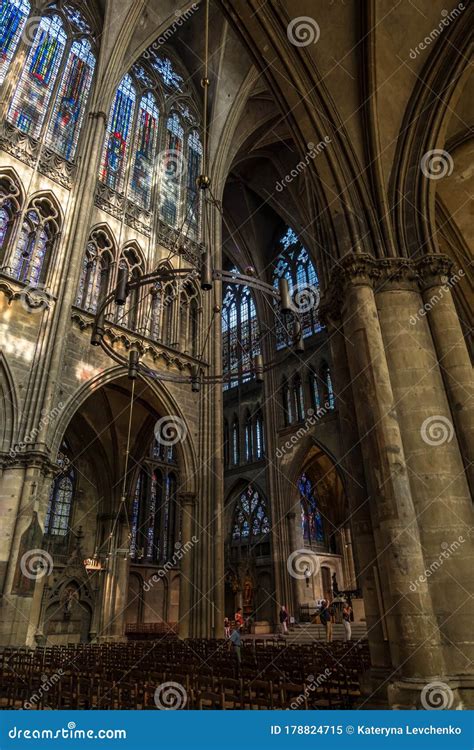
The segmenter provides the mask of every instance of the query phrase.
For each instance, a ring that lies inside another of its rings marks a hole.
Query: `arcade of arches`
[[[367,700],[393,706],[417,706],[422,688],[433,679],[447,684],[458,707],[474,706],[472,560],[473,417],[472,376],[472,225],[469,220],[472,160],[473,79],[469,72],[473,8],[439,0],[406,2],[211,0],[207,156],[216,202],[207,204],[195,181],[206,165],[202,96],[204,3],[177,5],[170,0],[4,0],[0,14],[0,517],[0,647],[122,642],[138,635],[176,631],[180,638],[223,638],[224,619],[242,607],[249,637],[276,633],[282,604],[290,611],[290,635],[303,632],[318,601],[351,599],[354,621],[370,649]],[[132,280],[161,266],[171,272],[145,294],[130,293],[125,305],[107,313],[106,337],[120,354],[137,345],[151,373],[131,382],[126,370],[89,342],[98,302],[115,287],[122,268]],[[215,281],[210,292],[201,289],[197,270],[206,211],[214,267],[250,277],[248,284]],[[284,278],[300,321],[303,350],[293,347],[296,323],[252,287],[254,277],[277,289]],[[159,377],[159,373],[190,374],[197,364],[220,379],[193,392],[189,383]],[[251,368],[260,355],[266,367],[262,383]],[[178,283],[173,268],[190,271]]]

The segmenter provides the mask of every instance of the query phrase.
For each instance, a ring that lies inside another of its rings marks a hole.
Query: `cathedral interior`
[[[238,683],[240,706],[284,707],[296,701],[288,685],[318,674],[335,657],[344,674],[304,692],[297,706],[424,707],[430,686],[440,685],[450,708],[474,708],[473,550],[472,215],[474,90],[471,70],[473,6],[444,0],[200,0],[2,0],[0,19],[0,668],[0,707],[100,707],[106,682],[117,707],[145,708],[158,683],[183,684],[188,708],[233,708]],[[43,693],[33,674],[69,674],[68,658],[97,673],[83,694],[62,677]],[[144,676],[140,690],[117,672],[121,663],[139,671],[143,648],[155,648],[155,677]],[[232,631],[239,611],[244,622],[238,663],[225,640],[225,617]],[[261,695],[251,671],[279,686]],[[324,600],[331,610],[333,638],[319,614]],[[200,667],[214,658],[213,691]]]

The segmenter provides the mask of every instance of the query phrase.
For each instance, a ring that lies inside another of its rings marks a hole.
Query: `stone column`
[[[180,569],[179,612],[179,635],[182,639],[190,637],[190,632],[191,612],[193,605],[194,594],[193,577],[193,553],[192,549],[193,543],[193,517],[195,509],[195,495],[191,493],[184,493],[179,495],[179,503],[181,510],[181,542],[183,553]]]
[[[423,314],[428,320],[439,364],[450,406],[456,433],[471,491],[474,496],[474,395],[472,366],[457,312],[453,300],[452,290],[464,272],[463,269],[454,270],[451,260],[445,256],[427,256],[417,263],[417,267],[423,299]]]
[[[341,541],[343,554],[345,577],[346,579],[345,584],[346,588],[352,590],[357,588],[353,554],[352,540],[350,527],[346,526],[341,531]]]
[[[291,588],[293,596],[293,614],[298,622],[299,621],[300,607],[304,600],[304,595],[302,591],[302,585],[305,586],[305,581],[292,576],[291,577]],[[290,555],[298,549],[298,546],[296,530],[296,513],[293,511],[289,511],[286,516],[288,527],[288,540],[289,538]],[[287,606],[291,606],[289,602],[287,603],[282,601],[281,604],[286,604]],[[287,571],[289,576],[291,574]]]
[[[436,617],[436,628],[440,633],[445,671],[440,673],[449,682],[449,677],[472,674],[472,664],[474,660],[474,641],[472,624],[474,620],[474,601],[469,594],[468,581],[472,580],[474,553],[470,531],[474,524],[471,500],[456,432],[446,390],[427,318],[420,314],[423,303],[412,269],[408,268],[389,278],[382,277],[376,300],[385,351],[396,408],[397,419],[402,438],[409,483],[424,562],[422,573]],[[447,352],[452,341],[453,359],[459,342],[451,339],[451,320],[448,314],[447,329],[439,338],[446,337],[445,347]],[[419,589],[420,580],[410,565],[409,573],[410,590]],[[460,381],[456,386],[459,400],[467,398]],[[439,302],[433,302],[433,311]],[[461,377],[466,373],[460,368]],[[441,326],[442,315],[437,322]]]
[[[343,258],[335,273],[340,296],[343,301],[342,316],[348,361],[364,466],[370,497],[371,512],[377,516],[378,528],[376,539],[377,562],[383,586],[383,594],[392,663],[402,680],[443,673],[444,665],[437,623],[426,583],[421,582],[414,592],[410,587],[410,581],[421,580],[425,568],[416,515],[397,413],[372,284],[373,260],[371,256],[351,254]]]
[[[98,634],[98,640],[107,641],[111,640],[118,641],[125,639],[125,615],[127,604],[130,561],[129,562],[128,528],[125,523],[118,521],[107,557],[107,567],[104,577],[102,595],[102,608],[101,625]],[[113,530],[114,519],[110,519],[110,525]]]
[[[375,537],[378,532],[378,518],[374,501],[367,489],[367,483],[355,408],[355,401],[349,369],[346,348],[346,343],[338,316],[338,307],[327,310],[326,317],[332,314],[333,320],[328,320],[328,329],[332,360],[338,365],[334,369],[334,384],[337,395],[337,406],[343,454],[339,467],[343,473],[345,489],[347,494],[346,519],[352,530],[358,577],[362,591],[372,667],[367,682],[366,689],[367,695],[377,695],[377,699],[371,698],[371,704],[379,700],[386,705],[386,680],[393,670],[391,657],[384,631],[383,621],[384,613],[381,608],[377,590],[376,571],[378,564]]]

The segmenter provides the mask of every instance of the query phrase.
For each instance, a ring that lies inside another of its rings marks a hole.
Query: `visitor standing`
[[[351,640],[351,619],[352,609],[347,601],[343,609],[342,614],[344,629],[344,639],[346,642]]]
[[[279,617],[281,633],[285,636],[288,632],[288,625],[289,615],[285,605],[283,605],[280,610]]]

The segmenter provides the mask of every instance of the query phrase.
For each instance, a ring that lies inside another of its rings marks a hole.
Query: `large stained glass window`
[[[315,492],[312,483],[308,477],[303,472],[298,481],[298,488],[300,496],[301,516],[301,521],[304,540],[306,544],[317,543],[323,543],[325,538],[322,518],[318,507]]]
[[[123,192],[126,163],[134,114],[136,99],[136,93],[130,75],[125,75],[119,86],[110,111],[100,174],[100,179],[116,192]]]
[[[243,541],[250,544],[259,540],[270,531],[270,525],[265,503],[259,492],[250,484],[245,491],[241,493],[236,504],[234,512],[232,528],[232,541],[236,542]]]
[[[285,278],[288,282],[290,294],[295,312],[299,314],[303,330],[303,338],[309,337],[322,329],[318,314],[319,298],[319,283],[315,267],[306,249],[302,246],[293,230],[289,227],[280,240],[280,252],[275,263],[273,271],[273,285],[278,288],[279,278]],[[277,318],[276,329],[277,348],[281,349],[289,344],[294,334],[291,319],[287,318]]]
[[[154,165],[157,137],[159,113],[155,97],[149,92],[140,101],[134,148],[134,159],[130,187],[130,198],[147,211],[150,207]]]
[[[224,390],[234,387],[240,382],[245,383],[251,379],[253,358],[260,353],[259,334],[259,328],[254,301],[249,287],[235,284],[227,284],[224,290],[224,294],[222,310],[223,367],[224,377]]]
[[[167,120],[166,137],[166,149],[161,162],[161,194],[160,198],[161,212],[161,217],[170,227],[177,227],[180,216],[180,212],[182,181],[182,173],[185,165],[183,151],[183,143],[184,131],[178,114],[174,111]]]
[[[22,33],[25,27],[26,22],[30,9],[30,4],[25,0],[2,0],[0,11],[0,85],[3,83],[9,66],[17,47]]]
[[[185,211],[186,226],[189,234],[197,235],[199,227],[200,203],[200,192],[197,186],[196,182],[201,170],[202,151],[202,147],[198,132],[193,130],[188,138],[187,165],[187,183]]]
[[[55,102],[46,140],[49,146],[58,154],[68,160],[72,160],[75,154],[79,135],[91,86],[95,64],[95,59],[88,39],[73,42]]]
[[[177,498],[178,477],[174,446],[168,446],[154,439],[148,454],[143,461],[138,474],[132,498],[130,555],[136,561],[164,563],[172,559],[181,539],[180,519]]]
[[[35,138],[39,137],[43,123],[47,113],[49,101],[52,94],[64,52],[67,38],[59,16],[46,16],[41,19],[28,57],[16,89],[8,114],[8,120],[20,130]]]

